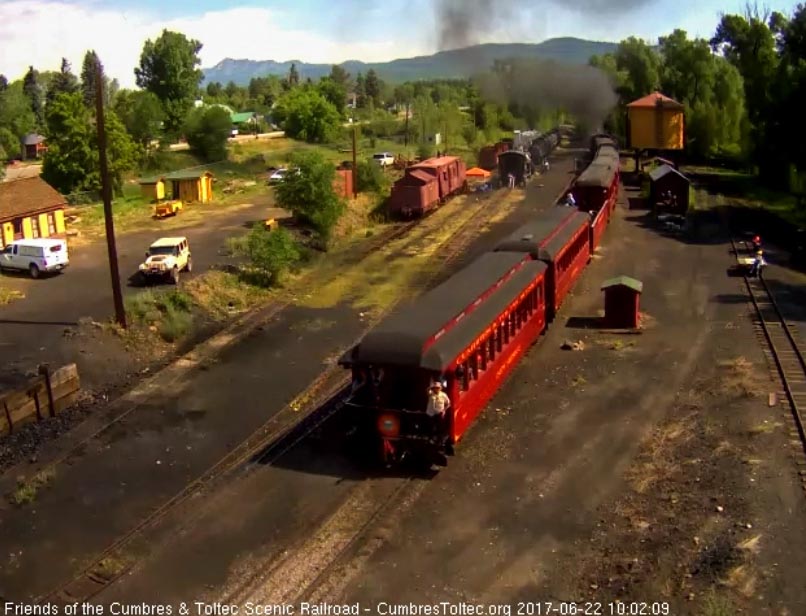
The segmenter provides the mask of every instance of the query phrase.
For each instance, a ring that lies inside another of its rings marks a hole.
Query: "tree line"
[[[659,39],[657,47],[634,37],[621,41],[614,53],[591,58],[590,63],[610,74],[620,99],[620,107],[610,117],[609,128],[624,137],[626,131],[624,105],[657,89],[682,103],[686,111],[687,153],[698,159],[725,158],[752,165],[769,184],[803,192],[802,176],[806,168],[805,120],[801,110],[806,90],[806,7],[800,3],[790,16],[777,12],[762,12],[750,6],[744,15],[730,14],[723,15],[712,37],[690,39],[685,31],[678,29]]]

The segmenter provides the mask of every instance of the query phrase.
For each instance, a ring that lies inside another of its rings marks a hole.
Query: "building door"
[[[172,199],[175,200],[179,200],[180,198],[180,185],[179,181],[174,180],[173,182],[172,180]]]
[[[15,240],[23,239],[23,226],[21,217],[13,220],[13,236]]]

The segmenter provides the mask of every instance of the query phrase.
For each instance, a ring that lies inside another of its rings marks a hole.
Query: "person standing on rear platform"
[[[434,434],[438,439],[446,434],[446,414],[451,405],[449,397],[444,393],[442,383],[438,380],[430,386],[428,390],[428,401],[426,409],[426,414],[432,422],[432,429]]]

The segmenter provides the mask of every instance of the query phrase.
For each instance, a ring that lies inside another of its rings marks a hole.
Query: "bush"
[[[227,156],[226,145],[231,132],[231,119],[229,114],[219,106],[193,109],[185,122],[184,131],[187,141],[191,150],[205,160],[211,162],[225,160]]]
[[[380,166],[371,161],[359,161],[357,167],[357,190],[360,192],[369,192],[382,193],[388,190],[390,183],[389,179]]]
[[[251,265],[259,272],[255,280],[265,286],[272,284],[281,284],[284,275],[293,264],[299,261],[301,255],[296,243],[290,233],[282,228],[271,231],[266,230],[262,225],[256,225],[246,236],[238,241],[230,242],[230,247],[235,253],[247,256]]]
[[[417,152],[417,156],[422,159],[425,159],[431,157],[433,153],[433,147],[426,143],[421,143],[418,147]]]
[[[193,302],[191,297],[186,293],[176,290],[165,292],[156,292],[149,290],[126,298],[125,303],[126,313],[137,323],[148,326],[156,326],[159,334],[166,342],[173,342],[181,338],[190,330],[193,321],[192,314]]]
[[[335,175],[335,167],[319,151],[301,151],[291,156],[291,167],[299,169],[299,173],[289,173],[282,182],[277,185],[275,193],[278,205],[293,212],[315,229],[326,244],[344,209],[344,202],[338,197],[333,186]]]

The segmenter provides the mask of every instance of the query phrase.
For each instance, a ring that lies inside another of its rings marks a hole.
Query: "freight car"
[[[479,153],[479,167],[488,171],[496,170],[498,163],[498,156],[502,153],[509,150],[509,144],[503,142],[499,142],[494,145],[488,146],[484,146]]]
[[[396,181],[392,188],[390,198],[390,213],[407,218],[423,215],[450,197],[466,190],[467,186],[465,162],[460,158],[453,156],[443,156],[436,158],[432,158],[407,168],[403,177]]]

